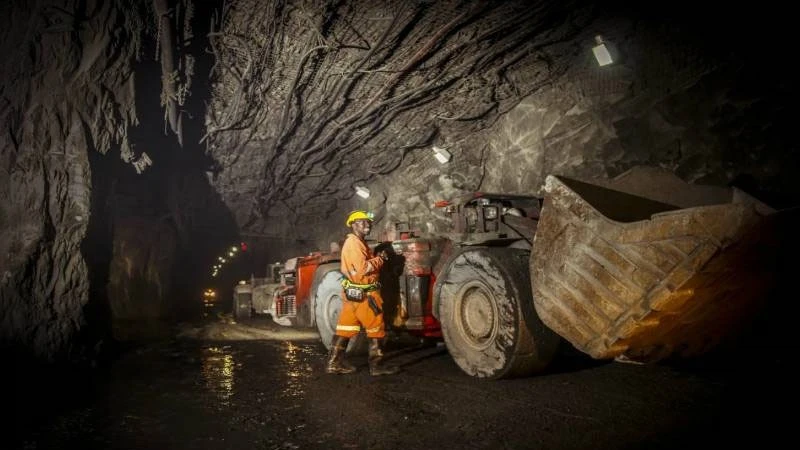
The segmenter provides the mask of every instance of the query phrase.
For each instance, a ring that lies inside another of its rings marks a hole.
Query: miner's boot
[[[370,372],[371,376],[389,375],[397,373],[400,369],[396,366],[383,363],[384,355],[381,345],[381,340],[376,338],[371,338],[369,344],[369,355],[368,359]]]
[[[350,363],[346,359],[345,355],[349,339],[336,335],[335,334],[332,341],[326,368],[326,372],[332,374],[347,374],[356,371],[356,368]]]

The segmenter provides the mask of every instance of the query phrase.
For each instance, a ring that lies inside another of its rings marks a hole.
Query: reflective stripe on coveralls
[[[379,256],[374,256],[364,240],[351,233],[347,237],[341,249],[341,272],[353,283],[363,285],[372,285],[377,283],[380,271],[385,261]],[[340,312],[335,334],[347,338],[351,338],[356,335],[362,326],[366,329],[368,338],[382,338],[386,335],[383,319],[383,314],[376,315],[369,306],[368,301],[358,302],[352,302],[346,299],[342,290],[343,307]],[[383,301],[379,290],[374,290],[366,294],[372,297],[379,308],[383,309]]]
[[[339,314],[339,318],[336,328],[336,335],[347,338],[351,338],[358,334],[363,324],[368,338],[381,338],[385,337],[385,330],[383,318],[383,314],[376,315],[370,307],[367,301],[359,302],[354,302],[344,299],[342,309]],[[376,303],[382,308],[383,301],[377,291],[367,294],[373,297]]]
[[[373,291],[380,288],[380,283],[366,284],[358,284],[351,282],[348,278],[344,277],[341,282],[342,288],[355,287],[361,289],[367,292]]]

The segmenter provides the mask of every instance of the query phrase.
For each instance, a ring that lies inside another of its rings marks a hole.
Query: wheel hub
[[[464,290],[461,299],[459,311],[459,319],[460,327],[465,338],[472,346],[479,347],[484,347],[490,344],[493,340],[493,335],[496,329],[495,323],[496,319],[495,305],[491,297],[487,294],[486,290],[476,286],[471,286]]]

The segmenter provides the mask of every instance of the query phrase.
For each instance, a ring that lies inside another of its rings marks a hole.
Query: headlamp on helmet
[[[361,210],[351,211],[348,216],[346,222],[346,226],[350,227],[355,221],[360,220],[367,220],[371,221],[375,218],[373,213]]]

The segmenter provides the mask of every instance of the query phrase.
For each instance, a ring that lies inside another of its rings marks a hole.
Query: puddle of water
[[[230,347],[209,347],[203,349],[202,356],[201,372],[205,381],[205,385],[208,390],[217,396],[220,402],[224,406],[230,406],[230,400],[233,395],[235,386],[235,370],[236,362],[234,356],[230,351]]]
[[[286,389],[282,393],[283,397],[302,399],[305,393],[305,385],[309,376],[308,375],[311,369],[308,359],[304,357],[301,347],[291,342],[286,342],[283,356],[286,363],[287,383]]]

